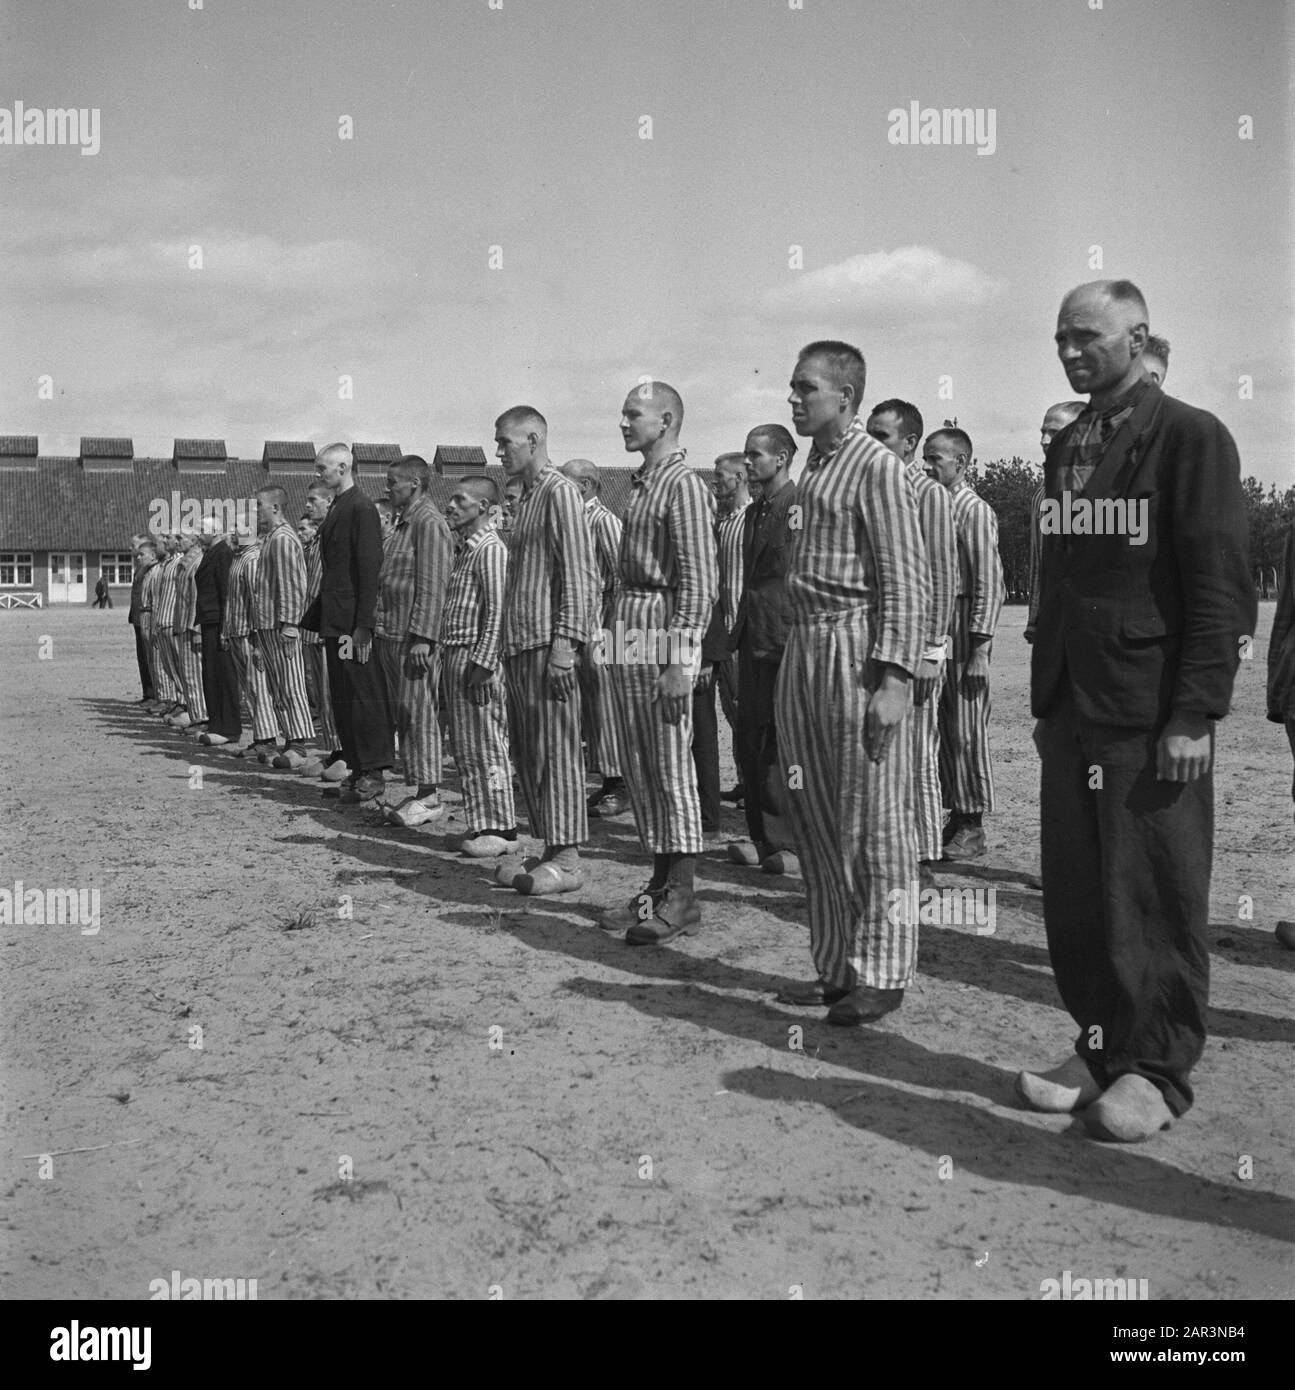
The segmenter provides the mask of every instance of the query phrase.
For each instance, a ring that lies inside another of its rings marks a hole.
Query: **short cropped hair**
[[[1135,306],[1144,320],[1150,317],[1145,298],[1140,290],[1132,281],[1121,279],[1106,282],[1106,289],[1110,298],[1118,302],[1131,304]]]
[[[544,436],[547,431],[547,422],[539,411],[528,405],[518,405],[508,409],[497,418],[495,424],[496,429],[521,425],[529,432],[532,430]]]
[[[935,431],[928,437],[928,443],[942,436],[951,439],[959,452],[964,453],[970,462],[973,454],[972,441],[967,433],[958,427],[946,427]]]
[[[462,489],[467,491],[474,497],[490,506],[502,506],[502,493],[495,479],[485,475],[469,475],[456,480],[451,487],[451,492]]]
[[[911,403],[898,399],[891,398],[872,407],[871,415],[875,417],[889,412],[895,415],[902,435],[915,435],[920,441],[924,432],[924,422],[919,410]]]
[[[1170,346],[1169,341],[1161,336],[1149,336],[1143,350],[1143,356],[1150,355],[1164,362],[1167,368],[1169,362]]]
[[[282,511],[287,512],[288,494],[283,487],[276,485],[271,485],[258,489],[257,497],[265,496],[270,499],[271,503],[276,506]]]
[[[391,469],[403,480],[417,482],[420,492],[428,492],[431,482],[431,470],[426,460],[418,455],[405,455],[398,461],[391,465]]]
[[[853,386],[856,407],[861,408],[863,395],[866,384],[866,362],[860,350],[851,344],[836,340],[816,340],[802,349],[798,359],[819,358],[825,361],[838,384]]]
[[[740,471],[745,477],[745,454],[738,452],[727,452],[715,457],[714,468],[732,471]]]
[[[749,431],[749,435],[753,435],[767,440],[772,444],[774,452],[786,452],[789,460],[794,459],[798,447],[794,436],[781,424],[774,423],[758,426]]]

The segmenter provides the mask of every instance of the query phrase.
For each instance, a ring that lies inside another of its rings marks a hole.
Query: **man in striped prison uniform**
[[[760,868],[769,873],[784,873],[793,868],[791,851],[773,845],[766,830],[764,803],[765,783],[778,762],[774,702],[777,676],[785,649],[789,618],[786,577],[794,536],[789,525],[790,509],[796,498],[790,473],[798,445],[784,425],[768,424],[748,432],[744,457],[755,497],[748,507],[743,532],[741,597],[728,642],[738,661],[737,702],[734,749],[745,794],[744,810],[749,840],[728,845],[729,861]]]
[[[302,766],[300,774],[307,777],[320,776],[327,782],[342,781],[348,770],[341,749],[340,736],[337,729],[328,679],[323,638],[315,629],[302,625],[302,648],[308,691],[312,704],[312,716],[316,713],[319,752]],[[308,536],[302,535],[307,571],[307,612],[311,610],[319,595],[323,566],[320,529],[331,505],[332,494],[324,483],[317,478],[308,485],[302,520],[308,524]]]
[[[932,594],[924,631],[925,645],[922,668],[913,681],[913,708],[910,720],[913,742],[913,794],[918,842],[919,874],[923,886],[933,886],[932,863],[942,858],[942,807],[939,760],[940,753],[939,710],[959,573],[957,539],[948,491],[926,474],[916,456],[925,428],[920,412],[909,402],[893,399],[876,404],[867,423],[868,433],[903,461],[917,502]]]
[[[179,719],[187,719],[183,706],[183,697],[174,650],[173,624],[176,598],[175,587],[175,571],[181,559],[178,536],[159,536],[157,540],[158,562],[152,602],[151,638],[156,666],[166,702],[160,711],[161,718],[169,724]]]
[[[524,492],[524,487],[521,478],[506,478],[503,490],[502,510],[496,524],[496,529],[502,541],[510,550],[514,539],[516,513]]]
[[[127,620],[134,633],[136,658],[142,693],[139,703],[146,706],[153,703],[155,696],[154,681],[147,644],[144,639],[141,624],[142,617],[141,598],[146,571],[155,561],[155,553],[150,545],[145,551],[146,535],[132,537],[131,546],[134,565],[132,575],[130,602]]]
[[[442,608],[453,560],[453,546],[446,520],[429,496],[430,468],[423,458],[409,454],[387,468],[387,494],[395,510],[395,526],[381,565],[375,627],[375,646],[404,767],[405,782],[414,792],[385,813],[388,822],[408,828],[431,823],[446,813],[438,793],[443,766],[438,700],[440,677],[439,636]]]
[[[1028,604],[1024,637],[1027,643],[1033,643],[1037,622],[1041,581],[1041,543],[1040,528],[1042,504],[1045,496],[1045,485],[1041,482],[1032,495],[1030,506],[1028,572],[1027,570]],[[1041,444],[1045,457],[1052,438],[1079,415],[1086,406],[1081,400],[1055,404],[1047,410],[1041,426]]]
[[[794,430],[815,440],[788,516],[795,538],[786,582],[792,622],[774,696],[777,737],[788,811],[806,882],[811,948],[818,979],[779,992],[780,1002],[831,1005],[827,1022],[844,1026],[870,1022],[899,1007],[916,967],[917,925],[906,905],[918,868],[911,781],[912,741],[907,725],[911,679],[920,669],[931,589],[916,500],[903,463],[869,436],[857,414],[866,382],[866,363],[857,348],[845,343],[820,340],[803,349],[792,376],[790,400]]]
[[[517,843],[516,820],[509,753],[507,701],[499,653],[509,553],[492,522],[500,507],[500,491],[495,481],[482,475],[457,479],[447,504],[446,518],[459,543],[441,615],[440,631],[442,704],[448,715],[449,732],[462,785],[464,814],[469,831],[458,847],[468,857],[483,858],[503,854]]]
[[[725,639],[731,637],[742,593],[745,523],[751,499],[744,452],[723,453],[715,459],[713,478],[716,503],[715,529],[719,584],[719,600]],[[737,680],[738,660],[735,652],[730,659],[715,666],[714,681],[725,717],[736,739],[737,717]],[[721,799],[735,802],[740,801],[744,791],[739,774],[739,782]],[[718,778],[718,739],[716,730],[714,757]]]
[[[199,736],[199,742],[209,747],[239,742],[242,733],[238,681],[232,657],[221,645],[220,634],[224,611],[228,598],[228,574],[232,565],[233,551],[215,519],[207,516],[203,521],[199,537],[202,557],[195,573],[196,621],[200,630],[202,679],[208,714],[208,730]]]
[[[221,640],[232,658],[238,677],[241,695],[246,702],[252,725],[252,741],[249,747],[233,749],[235,757],[251,756],[267,762],[277,746],[278,723],[264,668],[251,660],[251,643],[255,620],[254,611],[257,575],[261,553],[262,539],[258,536],[246,537],[236,530],[231,536],[235,551],[229,574],[227,600],[221,630]]]
[[[622,813],[628,805],[621,773],[609,668],[593,658],[593,648],[610,624],[615,601],[618,559],[622,528],[621,520],[601,501],[602,480],[599,468],[590,460],[572,459],[559,470],[580,489],[590,533],[600,583],[594,599],[590,622],[590,645],[578,668],[581,697],[582,727],[587,749],[587,771],[601,773],[602,784],[588,799],[589,814],[596,817],[610,817]]]
[[[286,516],[287,495],[283,487],[271,486],[257,491],[258,515],[264,535],[257,572],[254,602],[253,660],[262,663],[286,746],[273,760],[273,766],[298,769],[308,761],[307,745],[314,736],[305,677],[299,628],[306,608],[307,583],[305,558],[300,540]]]
[[[578,847],[588,836],[579,693],[575,666],[586,641],[599,583],[580,490],[554,467],[547,456],[547,422],[532,406],[516,406],[501,414],[495,425],[496,452],[510,481],[521,481],[524,490],[516,511],[508,572],[502,644],[507,679],[510,743],[533,835],[544,841],[543,857],[530,866],[504,861],[497,878],[528,895],[571,891],[583,885]]]
[[[148,536],[140,544],[137,550],[140,566],[140,582],[137,606],[139,635],[150,679],[152,694],[147,706],[148,712],[157,713],[168,705],[168,689],[164,687],[163,675],[154,642],[153,609],[156,598],[160,564],[164,554],[162,546],[156,538]]]
[[[206,731],[208,719],[201,664],[201,631],[197,618],[196,570],[202,559],[202,550],[196,533],[188,532],[182,536],[182,559],[175,572],[176,603],[172,629],[178,669],[189,721],[184,727],[187,736],[195,737]]]
[[[646,888],[624,907],[606,911],[599,920],[608,929],[625,929],[628,945],[658,944],[698,927],[701,915],[694,894],[696,861],[704,846],[698,790],[691,756],[693,687],[701,673],[702,643],[717,600],[713,494],[699,473],[688,466],[679,438],[684,412],[678,392],[661,381],[644,382],[629,393],[622,407],[620,425],[626,452],[639,452],[644,462],[633,475],[619,558],[619,582],[609,649],[602,652],[612,671],[623,772],[642,847],[653,855],[653,870]]]
[[[947,427],[928,435],[923,455],[928,474],[949,491],[958,547],[959,573],[951,636],[951,648],[939,709],[939,746],[942,799],[951,812],[944,830],[944,859],[961,861],[984,857],[983,815],[993,810],[993,781],[988,729],[991,710],[989,671],[993,636],[1005,597],[1004,573],[999,553],[996,515],[964,478],[972,457],[972,442],[963,430]]]

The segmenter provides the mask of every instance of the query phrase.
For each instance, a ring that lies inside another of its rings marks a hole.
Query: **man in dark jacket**
[[[1086,1109],[1087,1128],[1097,1138],[1129,1142],[1147,1139],[1186,1111],[1194,1100],[1188,1076],[1204,1048],[1208,991],[1207,921],[1213,836],[1213,724],[1227,714],[1241,645],[1251,640],[1256,618],[1237,450],[1226,428],[1212,415],[1166,396],[1140,364],[1149,329],[1146,301],[1130,281],[1100,281],[1074,289],[1062,303],[1054,340],[1072,389],[1091,398],[1085,411],[1054,438],[1047,454],[1041,515],[1042,587],[1032,659],[1031,698],[1042,765],[1040,804],[1045,927],[1059,992],[1078,1029],[1074,1057],[1049,1074],[1020,1073],[1017,1087],[1028,1104],[1048,1112]]]
[[[754,500],[747,506],[744,517],[740,595],[728,645],[737,656],[737,693],[734,732],[735,755],[744,792],[744,811],[750,843],[730,843],[727,854],[732,862],[761,867],[767,872],[782,873],[791,867],[791,855],[771,843],[766,831],[763,798],[766,774],[777,759],[773,696],[790,622],[785,579],[793,537],[789,520],[796,490],[789,475],[798,445],[783,425],[771,424],[752,429],[745,442],[744,459]]]
[[[221,642],[221,628],[228,591],[229,573],[234,553],[213,522],[205,521],[198,539],[203,552],[195,574],[196,600],[195,617],[200,629],[202,681],[208,714],[208,726],[198,741],[210,747],[240,742],[242,731],[238,678],[233,656]]]
[[[1284,726],[1293,755],[1295,755],[1295,518],[1287,533],[1277,600],[1268,652],[1267,718]],[[1295,949],[1295,921],[1278,921],[1276,931],[1277,938],[1287,949]],[[1295,797],[1295,784],[1291,791]]]
[[[145,626],[142,592],[145,577],[157,560],[156,552],[149,540],[143,536],[135,540],[134,558],[135,562],[127,621],[134,629],[137,664],[143,692],[140,703],[152,703],[155,699],[155,689],[148,641],[143,630]]]
[[[343,757],[350,771],[345,788],[325,787],[323,793],[351,803],[377,800],[384,788],[383,772],[394,764],[393,741],[382,676],[373,653],[373,633],[383,551],[381,529],[374,503],[355,485],[353,459],[349,447],[340,443],[327,446],[317,457],[315,469],[334,499],[318,533],[323,564],[319,596],[308,610],[304,623],[324,637],[329,685]]]

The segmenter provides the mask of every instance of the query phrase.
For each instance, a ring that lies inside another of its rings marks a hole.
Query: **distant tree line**
[[[980,496],[993,508],[997,516],[1000,552],[1009,602],[1028,602],[1029,523],[1031,498],[1042,481],[1042,466],[1016,457],[971,465],[966,476]],[[1280,492],[1275,484],[1264,485],[1252,476],[1241,479],[1249,523],[1250,552],[1257,594],[1265,598],[1275,597],[1286,532],[1295,513],[1295,484]]]

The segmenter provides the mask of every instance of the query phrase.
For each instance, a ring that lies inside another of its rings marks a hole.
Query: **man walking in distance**
[[[442,701],[448,716],[449,733],[462,786],[464,811],[468,832],[459,845],[462,853],[473,858],[494,857],[516,846],[517,834],[507,729],[507,705],[499,653],[509,553],[492,524],[500,505],[498,484],[486,476],[468,476],[455,481],[445,516],[459,544],[442,611],[440,632]]]
[[[136,544],[134,552],[135,567],[133,572],[128,620],[134,631],[137,662],[142,691],[141,704],[152,705],[156,702],[157,692],[152,668],[151,655],[146,634],[147,628],[143,596],[146,578],[156,563],[156,552],[150,540],[142,538]]]
[[[287,495],[282,487],[272,486],[258,490],[257,503],[263,537],[257,572],[253,614],[253,662],[262,665],[286,745],[281,756],[274,759],[274,765],[297,770],[308,760],[307,745],[314,735],[305,680],[300,628],[306,605],[306,562],[300,540],[286,515]]]
[[[959,573],[956,533],[948,490],[926,475],[916,456],[925,429],[920,413],[912,403],[894,399],[876,404],[867,425],[868,433],[901,459],[916,499],[931,584],[931,599],[924,631],[923,667],[913,682],[913,709],[910,719],[913,742],[914,807],[918,840],[919,874],[924,887],[934,884],[931,864],[942,857],[942,807],[939,768],[939,710]]]
[[[774,692],[791,619],[785,581],[794,537],[788,521],[796,490],[790,475],[798,445],[784,425],[770,424],[754,428],[747,436],[744,459],[755,497],[746,510],[742,541],[742,584],[729,642],[738,662],[734,751],[744,792],[744,809],[749,841],[728,845],[729,860],[780,874],[790,867],[791,852],[774,847],[766,835],[763,799],[765,779],[777,762]]]
[[[196,738],[207,729],[208,716],[202,678],[201,655],[201,633],[196,616],[197,599],[195,577],[203,553],[196,532],[186,530],[181,539],[181,561],[175,572],[176,603],[172,628],[179,672],[189,722],[183,726],[187,737]]]
[[[939,762],[943,800],[951,814],[943,832],[944,860],[968,860],[984,857],[983,814],[993,811],[993,780],[988,728],[991,709],[989,674],[992,640],[1006,593],[995,514],[966,481],[965,472],[972,460],[972,442],[963,430],[946,427],[927,436],[923,456],[929,476],[948,490],[957,538],[959,569],[951,635],[951,649],[939,706]]]
[[[377,799],[384,789],[383,773],[394,761],[391,730],[383,680],[371,652],[383,548],[376,507],[355,484],[351,449],[340,443],[327,446],[317,457],[315,470],[334,498],[320,529],[322,568],[320,595],[307,620],[324,638],[330,692],[343,758],[350,772],[339,799],[352,804]],[[335,787],[324,787],[323,795],[335,794]]]
[[[245,536],[237,531],[230,534],[234,553],[229,572],[227,597],[221,631],[221,642],[233,661],[241,692],[246,701],[252,722],[252,743],[246,748],[240,746],[232,751],[235,757],[251,756],[268,762],[277,744],[278,723],[263,666],[252,663],[251,654],[257,574],[262,544],[259,535]]]
[[[520,481],[523,490],[514,521],[507,578],[502,645],[506,671],[510,742],[532,833],[544,841],[542,858],[522,866],[510,859],[500,866],[496,880],[529,896],[572,891],[584,883],[578,848],[588,837],[576,662],[587,639],[598,581],[580,490],[554,467],[547,456],[547,423],[535,408],[518,405],[502,413],[495,425],[496,452],[509,482]]]
[[[409,454],[387,468],[387,494],[394,507],[396,520],[392,538],[386,547],[380,574],[375,626],[375,648],[386,685],[388,701],[404,767],[404,780],[414,793],[385,812],[388,822],[408,828],[430,823],[446,813],[438,793],[442,772],[442,752],[438,702],[440,678],[439,633],[444,599],[453,559],[451,535],[445,519],[428,494],[431,470],[423,458]]]
[[[1194,1101],[1189,1076],[1204,1047],[1208,998],[1208,911],[1212,851],[1214,723],[1227,714],[1242,645],[1251,642],[1258,610],[1248,562],[1247,523],[1236,448],[1227,429],[1213,415],[1168,397],[1142,370],[1149,315],[1143,297],[1132,282],[1108,279],[1079,286],[1063,299],[1054,340],[1072,389],[1090,396],[1087,409],[1052,441],[1045,466],[1046,502],[1066,510],[1078,495],[1092,502],[1092,534],[1043,533],[1042,596],[1032,657],[1031,700],[1041,764],[1041,855],[1045,928],[1059,993],[1077,1028],[1075,1054],[1051,1073],[1019,1075],[1019,1093],[1035,1109],[1084,1112],[1092,1136],[1126,1143],[1145,1140],[1186,1112]]]
[[[780,1002],[831,1005],[827,1022],[844,1026],[870,1022],[899,1007],[914,975],[918,925],[893,907],[893,891],[908,891],[917,874],[917,842],[911,804],[912,739],[905,725],[911,678],[920,671],[931,588],[916,503],[903,463],[869,436],[857,414],[866,384],[865,362],[857,347],[825,340],[804,347],[792,375],[790,400],[794,429],[815,441],[794,496],[793,549],[786,581],[792,620],[775,694],[778,747],[790,818],[805,877],[815,982],[781,991]]]
[[[1029,594],[1024,638],[1027,643],[1033,643],[1037,623],[1040,579],[1040,528],[1041,509],[1045,494],[1044,485],[1041,481],[1031,498],[1028,571],[1027,580]],[[1079,415],[1085,407],[1083,400],[1056,403],[1046,411],[1040,430],[1041,444],[1045,458],[1052,438]]]
[[[348,774],[334,715],[326,665],[324,641],[316,630],[302,624],[302,647],[307,686],[313,709],[318,711],[318,743],[320,751],[299,769],[302,776],[321,777],[327,782],[340,782]],[[322,551],[319,533],[332,501],[332,494],[322,481],[316,477],[308,486],[304,509],[304,520],[309,523],[308,534],[303,539],[307,576],[307,613],[311,612],[320,591],[322,576]]]
[[[213,518],[204,518],[199,537],[202,555],[195,574],[196,620],[200,631],[202,680],[208,713],[208,730],[199,736],[199,742],[209,747],[239,742],[242,730],[237,672],[229,652],[221,647],[221,628],[228,597],[228,578],[234,554]]]
[[[582,711],[582,727],[588,753],[589,770],[601,774],[602,784],[588,799],[589,815],[599,817],[620,815],[628,805],[621,774],[611,690],[611,674],[606,664],[594,656],[595,645],[610,627],[614,607],[619,551],[622,532],[622,522],[601,502],[602,479],[597,465],[586,459],[572,459],[559,470],[580,489],[591,535],[599,582],[591,622],[590,644],[578,668]]]
[[[694,896],[696,861],[704,846],[698,792],[691,759],[693,684],[700,672],[702,640],[718,596],[712,494],[679,445],[684,406],[676,390],[661,381],[650,381],[630,391],[622,407],[620,425],[626,452],[640,453],[644,462],[633,476],[621,547],[613,633],[638,634],[648,650],[631,662],[629,649],[610,653],[623,772],[642,847],[653,855],[653,872],[645,889],[624,907],[603,913],[602,926],[625,931],[627,944],[658,944],[698,927],[701,915]]]

